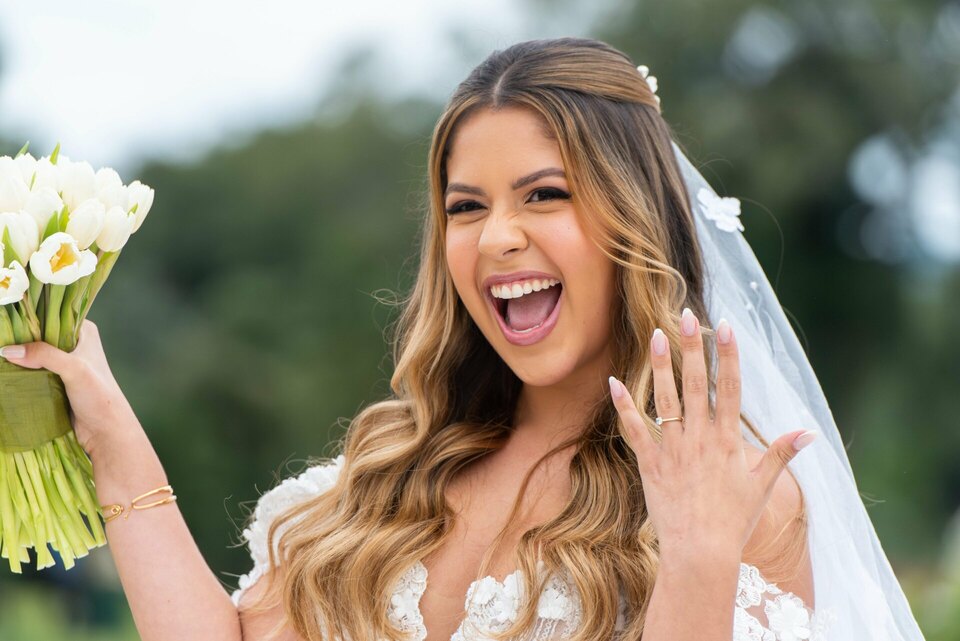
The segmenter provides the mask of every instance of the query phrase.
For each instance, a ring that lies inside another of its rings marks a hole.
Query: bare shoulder
[[[248,609],[258,601],[266,591],[267,577],[263,576],[242,594],[238,608],[243,641],[303,641],[302,637],[296,634],[289,624],[285,624],[278,635],[274,636],[274,628],[284,622],[285,618],[282,604],[278,604],[266,610],[253,612]]]
[[[768,582],[775,583],[781,589],[799,596],[809,608],[814,603],[812,570],[807,542],[804,512],[805,507],[801,488],[788,467],[778,477],[768,501],[768,509],[764,511],[744,549],[744,561],[756,565],[760,572]],[[745,441],[744,448],[748,467],[755,468],[766,452]]]

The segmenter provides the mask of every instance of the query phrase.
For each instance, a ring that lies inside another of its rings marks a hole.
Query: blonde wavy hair
[[[392,586],[411,565],[444,545],[455,517],[444,496],[451,479],[466,465],[501,447],[507,440],[522,383],[485,339],[459,299],[446,265],[444,194],[448,147],[458,123],[477,110],[522,106],[542,116],[545,134],[557,141],[574,198],[595,243],[616,265],[617,309],[611,311],[614,371],[635,397],[652,434],[659,440],[647,344],[654,329],[661,326],[671,340],[677,385],[681,389],[678,311],[689,306],[700,319],[708,319],[703,293],[702,259],[686,191],[671,145],[671,132],[648,85],[626,53],[593,39],[561,38],[522,42],[492,53],[458,86],[434,128],[429,154],[428,187],[417,278],[409,294],[397,302],[402,311],[390,331],[394,362],[391,397],[366,407],[351,421],[342,445],[346,460],[335,487],[287,510],[270,525],[268,587],[250,610],[264,610],[282,602],[292,628],[307,641],[349,637],[355,641],[405,638],[386,616]],[[538,557],[550,571],[569,571],[582,600],[582,620],[574,641],[613,638],[620,589],[628,603],[626,638],[640,638],[658,567],[658,542],[648,517],[636,457],[623,436],[621,422],[608,394],[596,403],[583,430],[541,457],[575,446],[569,469],[572,485],[570,501],[553,519],[523,533],[516,554],[526,594],[539,594],[546,578],[535,571]],[[805,546],[806,523],[801,502],[797,535],[744,561],[763,565],[767,580],[780,582],[779,567],[794,567]],[[498,638],[521,638],[536,623],[536,599],[525,599],[515,624]],[[278,526],[290,524],[279,540],[279,560],[272,549]],[[765,448],[770,445],[743,414],[743,422]],[[502,531],[477,572],[482,577]],[[512,508],[515,515],[531,469]],[[716,336],[714,330],[703,327],[704,339]]]

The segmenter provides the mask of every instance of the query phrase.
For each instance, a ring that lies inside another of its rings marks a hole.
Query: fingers
[[[652,464],[658,446],[649,432],[631,396],[622,383],[611,375],[608,380],[612,397],[614,404],[623,423],[629,444],[636,454],[642,475]]]
[[[752,472],[760,477],[761,482],[767,497],[771,493],[778,478],[788,464],[797,454],[803,448],[813,442],[819,433],[817,430],[801,430],[785,434],[773,441],[757,465]]]
[[[45,368],[55,373],[65,380],[73,378],[79,375],[80,367],[80,361],[69,354],[50,344],[43,341],[39,341],[17,345],[9,345],[0,350],[0,356],[17,365],[31,369]],[[23,355],[18,355],[19,350],[12,348],[22,348]]]
[[[684,308],[680,321],[681,334],[680,343],[683,360],[682,366],[683,390],[684,426],[686,430],[696,429],[710,422],[708,394],[708,382],[699,321],[689,308]]]
[[[718,367],[716,393],[716,420],[720,428],[739,432],[740,426],[741,388],[741,378],[738,347],[733,331],[726,319],[720,319],[717,328],[717,339]]]
[[[657,327],[649,344],[654,383],[654,398],[657,415],[662,418],[682,417],[682,410],[675,380],[668,338],[661,329]],[[679,441],[683,434],[684,427],[682,423],[677,420],[661,424],[662,442],[668,447]]]

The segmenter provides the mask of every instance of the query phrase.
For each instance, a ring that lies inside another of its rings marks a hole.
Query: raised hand
[[[748,467],[740,425],[741,378],[737,343],[729,324],[721,318],[717,330],[718,369],[715,419],[710,418],[706,368],[700,324],[688,307],[681,317],[682,403],[675,384],[670,349],[666,335],[658,327],[649,343],[654,377],[654,393],[657,415],[663,419],[682,417],[682,421],[663,421],[661,442],[657,442],[644,422],[631,396],[620,381],[610,376],[611,394],[624,426],[624,434],[637,457],[648,512],[660,544],[661,555],[721,550],[741,553],[756,525],[780,475],[799,450],[814,439],[816,432],[801,430],[785,434],[773,442],[753,470]]]

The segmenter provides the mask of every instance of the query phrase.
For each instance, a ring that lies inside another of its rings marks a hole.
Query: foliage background
[[[741,198],[746,235],[793,320],[837,419],[868,511],[925,633],[931,641],[960,639],[960,433],[958,422],[960,266],[960,186],[960,5],[936,1],[784,2],[674,0],[669,3],[621,5],[588,34],[555,30],[555,19],[575,3],[529,1],[530,38],[580,34],[605,40],[645,63],[659,79],[664,115],[719,193]],[[256,131],[238,143],[226,143],[188,164],[154,159],[128,174],[156,187],[155,209],[124,253],[89,317],[98,324],[112,367],[154,444],[179,497],[178,504],[207,561],[230,591],[251,563],[238,534],[256,497],[315,457],[334,454],[331,445],[357,410],[387,394],[391,366],[383,333],[393,313],[375,299],[386,290],[404,292],[412,277],[430,130],[443,105],[420,95],[388,101],[380,97],[362,52],[342,69],[341,80],[319,103],[313,117],[294,126]],[[66,638],[110,641],[138,638],[107,549],[97,549],[74,569],[0,576],[0,638],[24,641]],[[483,35],[464,29],[455,33],[465,59],[478,63],[493,48]],[[931,162],[952,162],[956,173],[926,174]],[[23,142],[6,137],[0,153],[13,154]],[[956,218],[930,219],[931,206]]]

